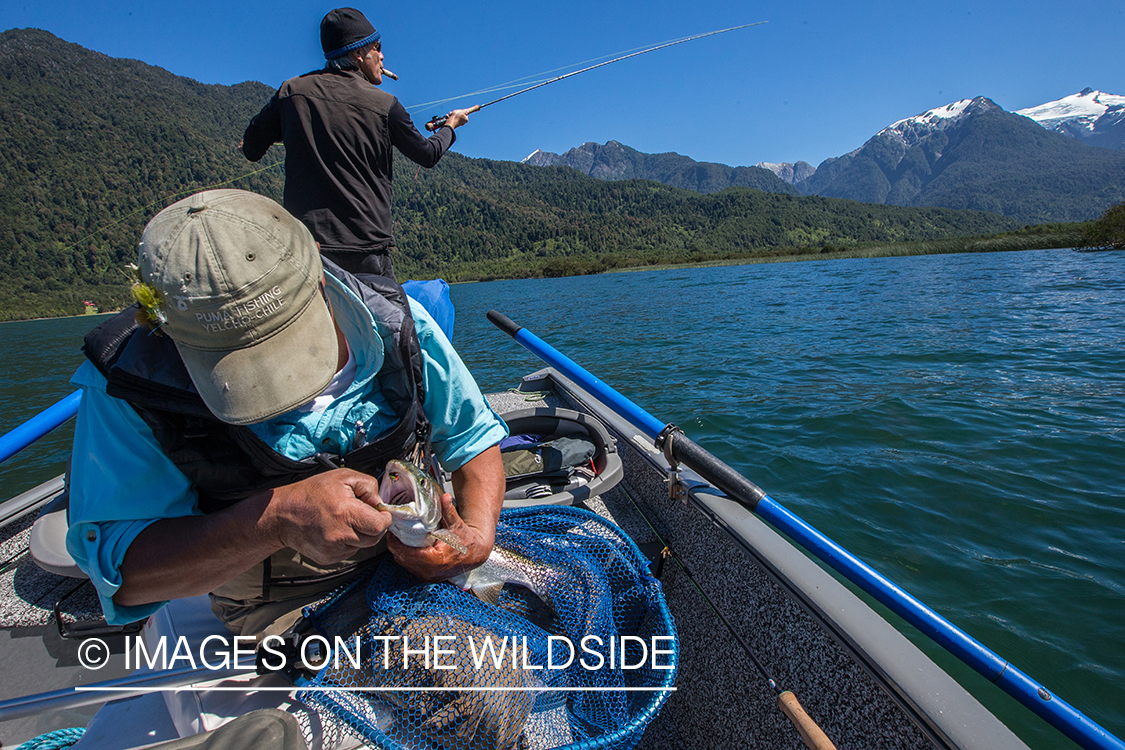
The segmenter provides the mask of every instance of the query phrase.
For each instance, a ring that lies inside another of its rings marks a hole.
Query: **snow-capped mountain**
[[[896,122],[876,134],[876,138],[883,137],[908,149],[934,134],[959,125],[965,119],[976,114],[1004,112],[1002,108],[986,97],[977,97],[969,99],[964,99]]]
[[[678,154],[647,155],[613,141],[601,146],[589,143],[560,155],[538,150],[524,160],[528,165],[568,165],[600,179],[646,178],[706,193],[737,184],[780,193],[791,187],[804,194],[902,206],[936,206],[1001,213],[1028,223],[1086,220],[1100,215],[1107,207],[1125,199],[1125,98],[1087,89],[1076,95],[1014,113],[1007,111],[987,97],[964,99],[892,123],[849,154],[826,160],[815,168],[803,162],[780,164],[760,162],[757,169],[700,163]],[[772,186],[759,181],[766,169],[779,178]]]
[[[804,161],[799,161],[795,163],[779,163],[759,162],[753,166],[767,169],[789,184],[795,184],[811,177],[816,168]]]
[[[951,141],[961,133],[966,125],[976,122],[981,116],[1013,118],[1035,128],[1023,118],[1016,118],[986,96],[960,100],[895,122],[879,131],[860,147],[840,157],[828,159],[821,163],[811,176],[796,186],[805,193],[877,203],[888,203],[896,205],[913,205],[935,175],[934,171]]]
[[[1006,111],[987,97],[978,97],[955,102],[899,121],[880,131],[854,152],[821,163],[811,177],[796,186],[806,194],[904,206],[935,206],[992,211],[1029,223],[1082,220],[1096,217],[1109,206],[1125,197],[1125,188],[1120,177],[1125,169],[1125,153],[1092,147],[1044,128],[1031,119]]]
[[[1116,149],[1125,149],[1125,97],[1086,88],[1079,93],[1037,106],[1016,111],[1020,115],[1028,117],[1048,129],[1074,138],[1090,145]]]

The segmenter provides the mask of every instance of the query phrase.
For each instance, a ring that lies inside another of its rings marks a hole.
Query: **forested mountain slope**
[[[80,311],[83,294],[107,303],[106,295],[124,288],[123,264],[131,257],[145,222],[172,196],[231,179],[252,170],[236,148],[247,121],[273,93],[263,84],[247,83],[234,86],[204,85],[137,61],[113,59],[37,30],[11,30],[0,35],[0,262],[7,271],[0,280],[0,297],[4,307],[24,305],[41,313]],[[238,186],[280,197],[281,171],[276,168],[240,181]]]
[[[228,86],[202,84],[137,61],[110,58],[37,30],[13,30],[0,34],[0,260],[6,272],[0,279],[0,319],[80,313],[86,299],[105,309],[128,301],[124,265],[133,260],[142,227],[159,209],[178,198],[207,187],[232,186],[281,198],[283,149],[276,146],[261,164],[248,163],[236,148],[247,122],[274,92],[254,81]],[[394,262],[401,278],[443,276],[449,280],[569,274],[635,264],[678,262],[740,257],[768,248],[842,246],[868,241],[893,241],[991,233],[1015,228],[1015,222],[995,215],[936,209],[906,209],[819,198],[804,198],[735,187],[708,196],[643,180],[603,182],[563,167],[538,168],[513,162],[470,159],[451,153],[433,170],[421,170],[407,161],[396,162],[394,209],[398,249]]]

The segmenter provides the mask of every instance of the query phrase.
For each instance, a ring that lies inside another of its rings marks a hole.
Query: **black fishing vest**
[[[343,456],[321,454],[298,461],[277,453],[247,427],[231,425],[214,418],[197,392],[171,338],[140,329],[135,321],[136,306],[130,307],[91,331],[85,338],[83,351],[107,379],[107,394],[128,402],[151,429],[160,448],[197,488],[201,512],[209,513],[224,509],[253,494],[308,478],[333,466],[344,466],[379,477],[389,459],[404,457],[419,443],[428,443],[430,428],[421,408],[424,398],[421,351],[405,294],[397,283],[384,277],[366,274],[351,276],[326,259],[324,268],[350,288],[383,326],[384,362],[377,376],[379,388],[399,420],[395,428]]]

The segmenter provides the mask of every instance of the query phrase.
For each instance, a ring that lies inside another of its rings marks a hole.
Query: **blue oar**
[[[6,460],[76,415],[81,398],[81,391],[78,390],[54,404],[4,435],[0,437],[0,463]]]
[[[1068,737],[1088,750],[1125,750],[1124,742],[973,638],[861,560],[773,500],[749,480],[696,444],[671,425],[662,423],[541,339],[493,309],[487,313],[488,319],[523,346],[598,398],[616,413],[634,424],[661,449],[670,438],[673,457],[696,472],[731,497],[798,542],[806,549],[1015,698]]]

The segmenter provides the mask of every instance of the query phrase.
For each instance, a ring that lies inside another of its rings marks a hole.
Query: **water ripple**
[[[507,382],[529,367],[516,349],[498,349],[498,334],[466,320],[493,306],[503,310],[660,418],[686,427],[691,435],[800,515],[1120,735],[1125,735],[1125,652],[1119,647],[1125,614],[1125,295],[1124,253],[1036,252],[801,263],[654,272],[454,288],[462,333],[484,378]],[[1055,742],[1016,708],[1003,715],[1035,746]]]

